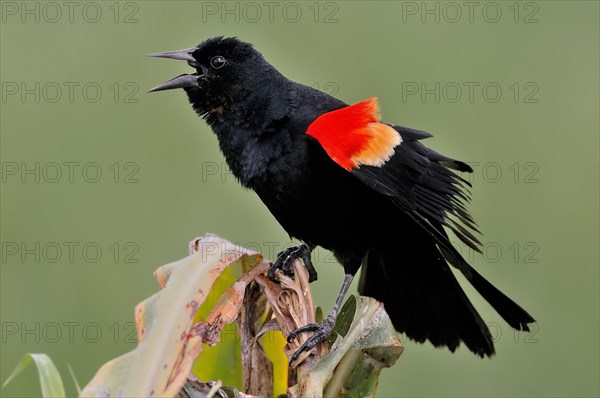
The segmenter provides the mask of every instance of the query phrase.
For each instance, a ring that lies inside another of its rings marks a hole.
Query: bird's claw
[[[290,357],[289,363],[291,364],[297,360],[302,353],[310,350],[319,344],[324,342],[334,329],[335,323],[335,316],[330,315],[321,322],[308,324],[293,331],[288,335],[287,339],[288,343],[295,339],[300,333],[309,332],[314,332],[314,334],[302,344],[298,350]]]
[[[276,282],[275,273],[278,269],[288,276],[294,276],[293,267],[294,261],[297,259],[302,259],[309,275],[309,282],[317,281],[317,273],[312,263],[311,257],[312,247],[305,243],[299,244],[301,245],[291,247],[282,251],[277,255],[277,259],[271,266],[268,272],[268,278],[272,281]]]

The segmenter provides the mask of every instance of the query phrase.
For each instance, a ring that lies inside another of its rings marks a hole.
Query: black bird
[[[279,254],[272,268],[290,272],[292,260],[302,257],[313,281],[317,277],[310,259],[311,252],[317,245],[332,251],[343,266],[346,274],[341,291],[330,315],[320,324],[303,327],[288,336],[288,341],[304,331],[316,332],[291,360],[324,340],[333,328],[339,307],[354,276],[362,265],[359,293],[382,301],[396,329],[417,342],[429,341],[435,346],[445,346],[454,352],[462,340],[471,351],[482,357],[494,355],[494,345],[488,328],[462,289],[448,265],[455,266],[511,327],[525,331],[534,320],[527,312],[491,284],[473,269],[450,242],[447,229],[474,250],[479,250],[476,225],[466,208],[468,182],[453,171],[473,172],[467,164],[447,157],[423,145],[420,140],[430,137],[429,133],[379,121],[376,97],[351,105],[320,91],[289,80],[263,58],[252,45],[234,38],[215,37],[187,50],[150,54],[155,57],[185,60],[197,72],[179,76],[151,90],[156,91],[183,88],[193,108],[206,122],[217,136],[220,148],[232,172],[243,186],[254,190],[288,234],[304,243]]]

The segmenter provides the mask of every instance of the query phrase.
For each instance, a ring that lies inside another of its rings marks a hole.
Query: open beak
[[[183,74],[149,90],[148,92],[152,92],[182,88],[189,88],[193,87],[198,88],[199,86],[198,79],[199,75],[195,74]],[[197,69],[201,67],[192,55],[196,48],[190,48],[176,51],[153,53],[147,56],[153,57],[174,59],[187,61],[189,65]]]

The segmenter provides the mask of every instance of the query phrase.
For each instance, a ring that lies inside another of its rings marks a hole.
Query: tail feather
[[[383,302],[395,328],[417,342],[429,341],[436,347],[446,347],[455,352],[462,341],[472,352],[482,357],[492,356],[495,352],[491,334],[487,326],[464,292],[436,244],[423,235],[404,238],[405,249],[378,248],[370,250],[363,267],[359,289],[361,294],[373,297]],[[475,288],[511,326],[519,330],[528,330],[527,324],[535,321],[531,316],[471,268],[469,280]]]
[[[528,324],[535,322],[534,318],[530,315],[521,307],[509,298],[473,269],[471,267],[471,277],[467,279],[472,285],[482,296],[512,328],[523,331],[530,331]]]
[[[410,263],[404,262],[400,259],[401,253],[373,250],[368,253],[366,262],[363,266],[359,290],[361,294],[373,297],[383,302],[395,328],[417,342],[424,342],[428,340],[436,347],[446,346],[454,353],[462,341],[472,351],[480,356],[490,356],[495,353],[491,335],[487,327],[466,296],[448,265],[434,245],[432,250],[420,252],[427,259],[416,259]]]

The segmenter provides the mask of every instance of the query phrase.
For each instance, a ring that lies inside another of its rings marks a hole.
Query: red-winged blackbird
[[[181,75],[151,90],[184,89],[194,110],[207,122],[217,136],[220,148],[232,172],[244,187],[253,189],[290,236],[302,240],[304,244],[280,253],[273,267],[290,271],[291,260],[301,257],[307,265],[312,280],[317,279],[309,256],[316,245],[331,250],[344,268],[346,277],[331,314],[320,325],[308,325],[289,336],[309,330],[316,332],[300,350],[307,350],[323,340],[332,330],[339,307],[353,277],[362,265],[359,293],[381,300],[396,329],[419,342],[429,341],[435,346],[445,346],[454,351],[462,340],[471,351],[483,357],[494,354],[493,341],[488,328],[467,297],[448,266],[453,265],[513,328],[526,331],[534,319],[473,269],[450,242],[445,227],[469,247],[479,251],[476,224],[466,209],[468,182],[452,171],[473,172],[468,165],[440,154],[424,146],[420,141],[432,135],[425,132],[379,121],[376,97],[351,105],[315,89],[289,80],[265,60],[252,45],[233,38],[215,37],[187,50],[150,54],[157,57],[185,60],[197,73]]]

